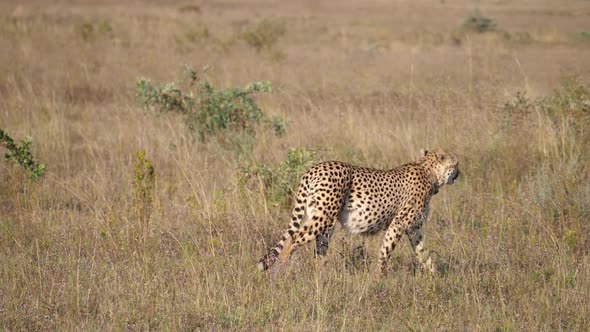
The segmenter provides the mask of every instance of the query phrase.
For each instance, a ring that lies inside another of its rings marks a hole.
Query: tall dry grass
[[[462,22],[473,10],[473,3],[385,2],[280,3],[255,1],[190,4],[185,2],[145,3],[134,6],[105,1],[47,4],[40,2],[3,3],[0,19],[0,127],[15,137],[32,136],[35,156],[47,165],[48,172],[41,183],[29,183],[18,168],[0,162],[0,326],[6,330],[488,330],[501,331],[586,330],[590,323],[590,239],[590,183],[587,115],[589,94],[561,89],[566,76],[578,75],[578,87],[587,88],[590,48],[583,34],[590,10],[584,0],[555,5],[552,1],[478,2],[481,12],[495,19],[503,31],[480,34],[458,34]],[[431,277],[416,270],[407,244],[396,249],[387,278],[372,273],[380,235],[368,240],[368,265],[359,263],[354,248],[361,242],[338,229],[325,262],[314,264],[311,247],[299,250],[282,273],[260,274],[254,264],[286,227],[289,209],[268,199],[262,178],[244,182],[240,169],[255,162],[280,163],[291,146],[315,150],[317,160],[337,159],[373,167],[390,168],[415,158],[420,148],[442,147],[459,155],[464,176],[433,199],[430,220],[425,227],[426,243],[436,259],[439,274]],[[290,126],[282,139],[264,130],[258,132],[253,152],[239,155],[214,143],[203,144],[188,131],[180,116],[142,111],[135,98],[134,83],[140,76],[163,82],[178,78],[183,64],[211,66],[208,77],[219,88],[241,86],[257,80],[273,80],[276,92],[256,98],[265,113],[287,117]],[[154,166],[156,177],[149,223],[138,219],[134,189],[135,152],[143,149]],[[271,47],[259,51],[249,46],[240,34],[264,19],[284,23],[287,32]],[[515,104],[516,91],[525,92],[530,104]],[[530,33],[526,41],[507,38],[507,34]]]

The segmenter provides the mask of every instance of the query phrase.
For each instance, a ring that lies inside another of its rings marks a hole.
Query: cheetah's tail
[[[278,260],[279,252],[274,248],[270,250],[268,254],[267,254],[258,262],[257,267],[259,271],[266,271]]]
[[[279,258],[281,253],[283,250],[286,243],[291,240],[293,235],[301,226],[302,221],[306,214],[305,210],[305,206],[307,203],[305,197],[310,197],[305,192],[306,188],[300,187],[296,199],[296,203],[292,210],[292,214],[288,230],[283,234],[280,241],[258,262],[257,267],[261,272],[267,270],[273,266]]]
[[[257,268],[261,271],[267,270],[273,266],[279,258],[283,250],[286,243],[292,241],[292,236],[296,230],[291,223],[289,230],[283,234],[280,241],[261,259],[257,265]]]

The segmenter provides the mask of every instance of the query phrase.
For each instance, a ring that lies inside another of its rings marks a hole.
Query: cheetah
[[[257,264],[259,270],[268,270],[276,261],[286,262],[297,247],[315,239],[316,245],[315,256],[325,256],[337,220],[352,234],[373,235],[382,230],[386,230],[379,257],[378,268],[381,272],[385,272],[388,259],[404,232],[408,237],[418,260],[429,272],[436,272],[424,243],[421,228],[428,215],[430,200],[444,184],[453,184],[460,174],[457,158],[441,149],[433,151],[422,151],[420,159],[389,170],[381,170],[356,166],[336,161],[323,162],[311,167],[302,178],[297,194],[289,227],[280,240]]]

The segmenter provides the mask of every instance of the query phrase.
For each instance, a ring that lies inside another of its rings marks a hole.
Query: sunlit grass
[[[521,31],[519,15],[541,15],[545,24],[550,19],[554,33],[533,26],[527,43],[513,42],[496,33],[465,35],[457,45],[452,36],[473,8],[416,3],[404,9],[380,2],[359,11],[356,5],[341,1],[330,7],[300,8],[301,18],[286,4],[274,6],[254,2],[192,5],[185,3],[128,7],[106,4],[45,7],[3,4],[7,14],[0,17],[0,127],[15,137],[32,137],[35,160],[48,166],[46,175],[32,184],[22,170],[0,160],[0,327],[7,330],[345,330],[437,331],[442,330],[528,331],[585,330],[590,323],[587,295],[590,291],[590,209],[588,55],[587,43],[564,39],[585,17],[543,14],[549,10],[574,11],[546,2],[542,10],[514,12],[499,5],[485,11],[503,31]],[[287,227],[292,180],[310,160],[340,160],[371,167],[390,168],[416,158],[420,149],[441,147],[459,156],[463,177],[433,198],[430,218],[423,231],[439,272],[433,276],[420,272],[405,239],[395,251],[386,277],[374,273],[382,234],[366,240],[367,263],[357,257],[361,241],[338,228],[325,261],[314,262],[311,244],[297,251],[289,263],[278,273],[259,273],[254,265]],[[216,140],[202,141],[186,127],[182,114],[145,112],[135,96],[134,83],[145,76],[161,83],[171,79],[184,65],[209,66],[208,79],[221,90],[258,81],[272,81],[274,92],[254,97],[264,114],[286,118],[284,137],[267,130],[257,130],[253,147],[237,154]],[[281,22],[279,39],[262,48],[281,53],[281,62],[243,40],[243,28],[265,20]],[[192,33],[200,27],[207,28],[195,38]],[[556,42],[538,42],[544,36]],[[152,170],[148,183],[140,182]],[[564,79],[578,74],[578,81]]]

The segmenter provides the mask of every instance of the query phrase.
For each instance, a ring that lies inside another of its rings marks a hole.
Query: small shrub
[[[536,106],[540,112],[548,117],[556,128],[560,128],[566,125],[574,130],[576,146],[586,153],[590,153],[590,86],[582,83],[575,77],[567,78],[561,88],[555,90],[554,94],[548,97],[538,100]]]
[[[576,129],[576,133],[581,142],[590,142],[590,135],[587,133],[590,126],[590,87],[580,82],[576,77],[566,79],[561,88],[556,90],[552,96],[533,100],[527,98],[524,93],[517,92],[516,96],[502,107],[502,117],[508,126],[518,129],[522,129],[524,124],[530,119],[530,114],[538,112],[543,115],[547,116],[556,127],[566,122]]]
[[[263,117],[263,113],[257,105],[250,95],[254,93],[267,92],[271,92],[271,86],[269,82],[257,82],[250,84],[243,88],[234,88],[221,91],[216,91],[209,82],[204,82],[200,87],[198,107],[198,111],[189,113],[189,128],[197,131],[202,139],[215,134],[219,131],[231,130],[236,131],[243,131],[253,135],[255,131],[254,126],[260,123]]]
[[[243,33],[242,31],[241,37],[248,45],[256,49],[257,52],[266,49],[271,49],[286,32],[286,28],[284,23],[265,19],[254,25],[247,27]]]
[[[284,118],[277,116],[273,116],[275,117],[270,118],[269,122],[271,127],[277,136],[282,136],[286,132],[287,124],[286,120]]]
[[[267,198],[275,205],[288,206],[297,190],[299,182],[304,173],[316,162],[315,155],[315,151],[311,151],[304,148],[295,147],[288,150],[287,159],[279,164],[273,165],[266,165],[261,163],[245,168],[241,170],[242,175],[247,179],[258,177],[262,180]]]
[[[572,229],[568,229],[563,237],[563,240],[566,244],[569,250],[573,251],[577,248],[578,240],[578,235],[576,231]]]
[[[480,33],[483,33],[492,31],[496,31],[497,25],[494,19],[483,16],[478,12],[468,17],[462,24],[462,29],[466,31],[472,31]]]
[[[136,83],[137,97],[140,99],[144,109],[155,108],[161,113],[172,112],[176,112],[186,114],[194,107],[195,103],[192,91],[186,94],[180,89],[176,87],[175,83],[169,83],[162,86],[153,86],[149,80],[141,79]]]
[[[255,136],[256,126],[262,123],[269,125],[273,128],[278,137],[285,132],[285,121],[280,118],[270,118],[262,111],[253,98],[252,94],[269,92],[273,89],[270,82],[258,82],[252,83],[242,88],[232,88],[219,91],[214,88],[209,81],[205,80],[193,69],[187,68],[187,74],[189,78],[189,89],[196,88],[196,93],[190,90],[187,94],[173,83],[162,86],[154,86],[148,80],[142,79],[137,82],[137,94],[144,108],[155,108],[160,112],[176,112],[186,115],[185,120],[189,129],[197,133],[202,141],[206,141],[211,137],[221,135],[237,134],[236,137],[245,134],[251,137]]]
[[[200,14],[201,12],[201,7],[197,5],[191,4],[187,5],[185,5],[178,8],[179,12],[184,13],[191,13]]]
[[[590,41],[590,31],[583,31],[578,34],[581,40],[586,41]]]
[[[501,35],[503,35],[504,39],[510,42],[518,44],[529,44],[535,41],[532,35],[528,32],[513,32],[511,33],[507,31],[506,31]]]
[[[549,282],[554,273],[551,269],[548,268],[540,271],[534,271],[531,276],[534,282],[541,283],[545,282]]]
[[[193,42],[198,42],[209,38],[210,34],[209,29],[205,26],[200,26],[185,32],[185,37],[188,41]]]
[[[512,126],[517,124],[520,125],[525,118],[529,116],[534,109],[535,105],[536,104],[526,97],[526,93],[521,92],[517,91],[513,99],[505,103],[502,109],[502,117],[504,121],[504,127]]]
[[[141,232],[143,236],[147,236],[149,228],[148,228],[152,210],[155,191],[155,185],[156,175],[155,170],[151,162],[145,157],[146,153],[144,150],[135,153],[134,170],[133,187],[134,199],[135,215],[142,230]]]
[[[21,141],[21,145],[16,144],[12,138],[4,131],[0,128],[0,146],[3,146],[10,151],[5,154],[5,160],[9,162],[14,162],[30,173],[29,181],[36,182],[42,176],[45,174],[45,165],[39,163],[34,160],[30,149],[32,142],[31,138],[26,138]]]
[[[590,229],[585,221],[590,215],[590,210],[588,206],[588,200],[590,196],[590,174],[585,157],[576,155],[564,160],[557,160],[553,158],[543,158],[539,160],[540,164],[529,167],[528,174],[516,182],[519,204],[526,211],[537,216],[545,222],[545,227],[550,227],[555,234],[559,234],[570,249],[574,250],[583,249],[583,246],[577,246],[575,241],[578,239],[583,242],[582,234],[589,234]]]
[[[590,86],[583,84],[575,77],[571,77],[566,79],[561,88],[556,90],[552,96],[543,99],[539,101],[539,106],[543,112],[549,116],[555,122],[565,118],[571,118],[576,125],[581,126],[587,126],[590,122]]]
[[[79,26],[79,32],[82,39],[86,42],[92,41],[96,39],[97,37],[102,36],[106,36],[111,38],[113,33],[113,29],[111,25],[108,21],[103,21],[99,23],[91,22],[85,22]]]

